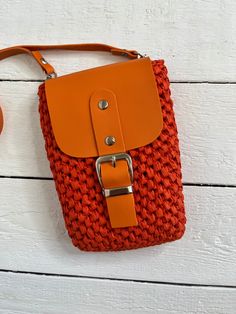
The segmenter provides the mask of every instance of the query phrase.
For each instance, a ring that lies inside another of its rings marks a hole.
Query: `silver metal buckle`
[[[95,164],[99,182],[102,188],[103,193],[105,197],[109,197],[121,195],[125,194],[129,194],[133,192],[132,186],[133,185],[120,187],[109,189],[104,188],[104,187],[101,176],[101,164],[107,162],[111,162],[113,167],[117,166],[116,165],[116,161],[119,160],[126,160],[128,165],[129,172],[131,181],[132,184],[133,180],[133,171],[132,160],[130,156],[126,153],[120,153],[118,154],[108,155],[102,156],[97,159]]]

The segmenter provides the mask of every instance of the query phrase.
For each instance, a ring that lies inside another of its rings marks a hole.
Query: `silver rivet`
[[[114,136],[107,136],[105,139],[105,144],[109,146],[113,146],[111,145],[115,144],[116,141]]]
[[[48,62],[43,58],[41,58],[42,65],[43,64],[48,64]]]
[[[104,110],[108,108],[108,101],[106,100],[100,100],[98,104],[99,109]]]

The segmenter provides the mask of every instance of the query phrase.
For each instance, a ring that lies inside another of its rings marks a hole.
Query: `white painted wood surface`
[[[236,21],[235,17],[236,11],[236,2],[232,0],[196,0],[192,1],[184,0],[170,0],[166,1],[158,0],[146,0],[142,1],[132,0],[122,0],[116,1],[108,0],[66,0],[54,0],[48,1],[44,0],[24,1],[17,0],[13,2],[1,0],[0,22],[3,30],[1,34],[1,47],[18,44],[51,43],[101,42],[115,45],[129,49],[134,48],[150,55],[154,58],[163,58],[167,61],[171,74],[172,80],[209,81],[234,81],[236,69],[236,43],[235,39]],[[82,67],[93,66],[98,63],[97,56],[85,54],[69,53],[52,54],[46,53],[50,60],[55,65],[59,72],[70,72],[73,68],[74,72]],[[1,77],[8,78],[38,78],[41,73],[36,71],[35,62],[26,57],[18,57],[18,62],[11,60],[5,60],[1,66]],[[107,56],[101,56],[104,62],[109,62]]]
[[[66,233],[60,207],[52,181],[16,179],[0,179],[0,186],[1,194],[0,201],[1,207],[0,252],[4,252],[0,260],[0,269],[6,269],[26,271],[99,277],[163,281],[169,282],[216,285],[236,285],[236,274],[234,270],[236,263],[236,252],[235,248],[236,232],[236,213],[235,209],[236,189],[232,188],[196,187],[186,186],[184,190],[188,221],[186,234],[181,240],[160,246],[124,252],[106,253],[98,253],[82,252],[72,246],[69,238]]]
[[[23,276],[19,274],[4,273],[0,285],[0,301],[2,305],[0,309],[1,314],[11,313],[16,314],[27,314],[58,313],[62,314],[73,313],[83,314],[97,313],[108,314],[112,313],[129,314],[158,313],[193,314],[197,313],[206,314],[235,314],[234,309],[236,305],[236,289],[226,288],[181,287],[169,285],[141,283],[91,279],[71,278],[32,275],[30,274]],[[222,304],[224,304],[224,308],[222,310]]]
[[[91,42],[101,42],[139,51],[150,55],[153,59],[164,58],[169,71],[180,138],[184,182],[192,185],[184,187],[186,207],[188,221],[186,234],[181,240],[161,246],[126,252],[110,253],[83,253],[73,247],[66,233],[60,208],[52,180],[27,179],[26,177],[51,177],[44,151],[44,146],[37,113],[37,87],[40,82],[29,82],[29,80],[42,80],[44,76],[34,60],[27,56],[17,56],[0,62],[0,102],[4,108],[5,128],[0,138],[0,216],[0,313],[14,314],[55,313],[203,313],[236,313],[236,172],[236,18],[236,2],[232,0],[220,0],[168,1],[154,0],[134,1],[90,0],[12,1],[0,0],[0,21],[1,35],[0,48],[20,44],[45,44]],[[62,52],[44,52],[45,56],[61,74],[122,60],[105,53]]]

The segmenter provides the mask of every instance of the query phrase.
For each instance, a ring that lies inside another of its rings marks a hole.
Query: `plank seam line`
[[[236,81],[209,81],[205,80],[201,81],[197,80],[196,81],[192,80],[171,80],[170,83],[181,84],[224,84],[222,85],[227,84],[232,85],[236,84]],[[37,82],[41,83],[45,81],[44,80],[36,79],[0,79],[0,82],[33,82]]]
[[[183,186],[190,186],[207,187],[211,187],[236,188],[236,185],[232,184],[223,184],[205,183],[199,183],[187,182],[183,182]],[[41,177],[23,176],[8,176],[0,175],[0,179],[18,179],[35,180],[39,180],[52,181],[53,179],[54,178],[48,177]]]
[[[186,186],[192,186],[207,187],[216,187],[231,188],[236,188],[236,185],[232,184],[222,184],[206,183],[195,183],[187,182],[183,182],[183,185]]]
[[[37,276],[56,277],[73,278],[77,278],[93,280],[93,279],[100,280],[118,281],[121,282],[129,282],[149,284],[165,285],[176,286],[197,287],[223,288],[230,289],[235,289],[236,287],[236,286],[232,285],[218,285],[202,284],[184,283],[172,282],[154,281],[148,280],[130,279],[118,278],[100,277],[96,276],[74,275],[67,274],[47,273],[37,272],[19,271],[3,269],[0,269],[0,273],[7,273],[33,275]]]

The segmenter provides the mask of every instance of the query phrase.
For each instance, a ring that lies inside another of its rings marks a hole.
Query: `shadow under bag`
[[[91,251],[114,251],[141,248],[179,239],[184,234],[186,221],[184,206],[179,145],[166,67],[163,60],[152,61],[133,50],[125,50],[102,44],[79,44],[75,45],[31,46],[17,46],[0,50],[0,60],[18,54],[27,53],[35,58],[48,77],[38,88],[40,120],[48,159],[63,212],[66,227],[74,245],[82,250]],[[71,50],[102,51],[125,56],[131,60],[90,69],[58,77],[53,67],[44,59],[38,50],[61,49]],[[4,119],[0,113],[0,130]]]

